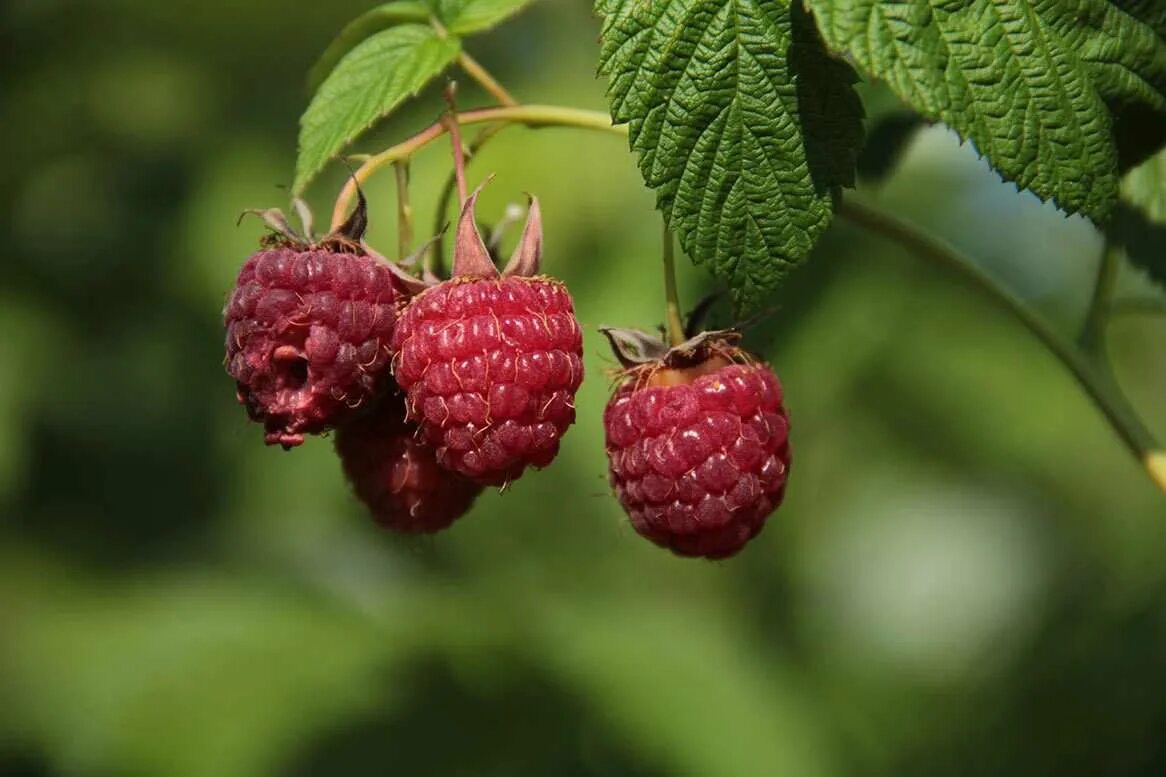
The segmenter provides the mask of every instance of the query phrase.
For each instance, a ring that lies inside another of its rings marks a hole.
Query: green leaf
[[[1159,0],[1114,0],[1114,5],[1151,27],[1160,37],[1166,38],[1166,5]]]
[[[312,95],[341,59],[359,43],[377,32],[400,24],[415,23],[425,24],[436,18],[451,34],[462,35],[484,31],[500,23],[529,5],[534,0],[394,0],[371,9],[350,22],[330,44],[310,70],[308,78],[308,93]]]
[[[853,184],[855,153],[861,141],[861,107],[852,90],[855,73],[845,63],[828,57],[803,7],[776,0],[597,0],[597,10],[604,16],[600,71],[608,76],[613,120],[629,125],[630,141],[646,183],[656,191],[658,204],[690,256],[727,281],[739,309],[762,305],[785,271],[803,259],[830,221],[838,186]]]
[[[430,0],[437,16],[450,32],[463,35],[485,30],[497,25],[530,4],[533,0]]]
[[[1106,0],[968,0],[956,3],[939,0],[808,0],[827,42],[891,86],[907,102],[929,118],[941,119],[974,144],[1003,176],[1072,212],[1080,212],[1103,223],[1116,201],[1118,186],[1118,154],[1112,134],[1111,109],[1133,107],[1141,110],[1166,111],[1166,45],[1148,22]]]
[[[460,51],[460,41],[454,37],[439,37],[431,27],[410,24],[390,28],[367,39],[346,55],[323,83],[302,117],[294,192],[301,193],[313,177],[348,143],[377,120],[388,114],[406,98],[414,95],[453,61]]]
[[[345,26],[338,36],[333,40],[311,69],[308,76],[308,95],[314,94],[327,76],[344,56],[362,41],[375,33],[398,24],[407,23],[424,23],[428,21],[431,14],[429,6],[420,0],[395,0],[372,9],[361,15]]]
[[[1131,263],[1144,269],[1152,279],[1166,288],[1166,147],[1141,165],[1133,169],[1123,178],[1121,186],[1122,199],[1110,231],[1110,238],[1122,244]]]
[[[1047,15],[1050,22],[1064,37],[1067,44],[1084,65],[1096,89],[1109,108],[1118,158],[1118,170],[1123,173],[1142,162],[1166,141],[1166,26],[1166,3],[1156,0],[1152,4],[1141,0],[1109,2],[1105,0],[1072,0],[1070,12]]]

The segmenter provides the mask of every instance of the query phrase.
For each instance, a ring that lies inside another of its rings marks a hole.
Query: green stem
[[[1092,297],[1079,340],[1080,345],[1085,352],[1099,359],[1104,359],[1106,352],[1106,322],[1110,312],[1110,306],[1120,267],[1120,249],[1114,244],[1107,242],[1099,261],[1097,276]]]
[[[523,124],[532,127],[572,127],[627,135],[626,125],[612,125],[610,116],[603,112],[557,106],[536,105],[486,107],[457,114],[457,123],[462,126],[495,122]],[[399,159],[407,158],[443,135],[448,129],[442,121],[438,121],[410,138],[374,155],[355,155],[348,157],[363,163],[346,182],[335,202],[332,217],[333,229],[343,223],[355,197],[358,185],[365,183],[370,176],[381,168]]]
[[[447,178],[439,195],[432,232],[434,236],[428,259],[428,265],[439,278],[443,271],[444,240],[444,231],[447,221],[448,210],[456,187],[456,173],[451,173]],[[494,136],[510,125],[506,124],[494,124],[483,127],[471,143],[467,152],[466,164],[471,163],[484,145]]]
[[[459,67],[502,105],[507,106],[513,106],[518,105],[518,101],[514,98],[512,94],[479,63],[466,52],[462,51],[457,60]]]
[[[917,255],[956,271],[994,299],[1016,317],[1070,372],[1098,408],[1129,450],[1141,462],[1156,485],[1166,493],[1166,452],[1143,423],[1124,396],[1107,366],[1091,359],[1053,329],[1022,300],[1000,284],[968,257],[944,241],[905,221],[871,206],[847,198],[838,207],[838,214],[852,223],[895,242]]]
[[[398,259],[402,259],[409,255],[413,241],[412,210],[409,198],[409,167],[408,160],[400,160],[394,163],[394,170],[396,179],[398,210]]]
[[[684,333],[685,329],[681,315],[675,269],[674,250],[674,239],[671,231],[666,222],[663,228],[663,248],[662,252],[665,289],[665,295],[666,329],[671,346],[681,345],[686,339]]]

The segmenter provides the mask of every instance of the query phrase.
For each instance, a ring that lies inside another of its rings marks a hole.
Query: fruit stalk
[[[677,346],[685,341],[685,328],[681,316],[675,269],[674,244],[672,232],[666,221],[663,228],[663,248],[662,252],[665,287],[665,297],[666,327],[670,346]]]
[[[399,160],[393,164],[396,181],[398,209],[398,258],[402,259],[410,254],[413,240],[412,213],[408,190],[409,182],[409,167],[408,160]]]
[[[436,272],[440,271],[445,243],[444,231],[447,221],[450,202],[453,196],[457,181],[456,171],[450,173],[443,185],[435,212],[432,232],[434,236],[427,261],[430,267]],[[472,162],[484,145],[493,137],[510,125],[506,124],[493,124],[482,128],[466,150],[467,162]]]

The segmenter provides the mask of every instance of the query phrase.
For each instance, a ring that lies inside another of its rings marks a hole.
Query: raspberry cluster
[[[227,368],[250,417],[264,426],[266,443],[292,448],[307,435],[337,428],[336,450],[355,493],[379,524],[402,533],[436,533],[466,513],[485,486],[505,486],[531,468],[546,467],[557,456],[561,438],[575,421],[575,395],[583,379],[582,334],[569,292],[560,281],[538,274],[542,243],[539,204],[533,197],[518,248],[500,273],[473,218],[477,192],[463,200],[450,279],[416,279],[375,253],[363,241],[366,208],[363,196],[351,220],[320,241],[294,233],[276,210],[261,213],[276,232],[244,263],[224,311]],[[790,464],[789,425],[779,381],[770,367],[737,346],[738,331],[705,332],[673,347],[637,330],[604,329],[623,367],[603,417],[610,483],[637,533],[679,555],[717,559],[734,555],[759,533],[783,497]]]
[[[459,221],[451,279],[419,281],[376,254],[362,241],[367,212],[364,197],[348,223],[319,241],[295,232],[277,210],[261,212],[275,233],[244,263],[224,312],[227,368],[251,419],[264,424],[266,442],[290,448],[302,443],[305,435],[338,428],[337,451],[354,490],[380,524],[405,533],[442,530],[469,509],[484,485],[507,485],[530,467],[545,467],[556,457],[561,437],[574,420],[574,397],[582,379],[582,335],[566,286],[537,272],[541,254],[541,221],[537,200],[532,198],[526,225],[511,261],[500,274],[481,237],[473,214],[477,192],[465,199]]]

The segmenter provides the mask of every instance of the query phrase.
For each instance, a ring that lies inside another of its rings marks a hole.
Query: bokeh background
[[[481,498],[471,515],[439,537],[409,540],[379,532],[349,494],[327,439],[288,453],[264,448],[223,371],[220,310],[235,273],[263,230],[257,219],[234,224],[243,208],[286,205],[307,68],[343,23],[372,4],[358,0],[295,4],[265,0],[7,0],[0,12],[0,466],[0,773],[7,775],[724,775],[1166,774],[1166,503],[1058,363],[988,299],[895,247],[839,223],[783,289],[751,340],[781,372],[792,411],[794,464],[787,502],[741,556],[718,564],[673,558],[634,535],[607,490],[599,420],[611,363],[597,324],[653,326],[660,320],[658,216],[621,139],[569,130],[508,130],[472,165],[472,177],[498,171],[479,208],[488,222],[529,189],[542,197],[547,233],[546,269],[570,283],[587,333],[587,380],[579,399],[579,418],[554,466]],[[897,170],[865,195],[947,236],[1068,332],[1080,323],[1102,243],[1095,231],[1005,184],[942,127],[928,128],[911,141]],[[584,0],[549,0],[469,47],[524,100],[604,108],[603,85],[595,76],[597,24]],[[1122,382],[1153,428],[1166,434],[1166,320],[1129,314],[1113,322],[1110,341]],[[449,162],[443,143],[414,161],[414,197],[423,236]],[[441,107],[435,90],[357,145],[371,151],[429,124]],[[374,244],[390,254],[395,243],[391,173],[370,185]],[[337,164],[310,196],[322,220],[345,173]],[[686,261],[681,289],[691,304],[714,286]],[[1130,269],[1122,293],[1158,294]],[[487,101],[463,83],[463,106]]]

